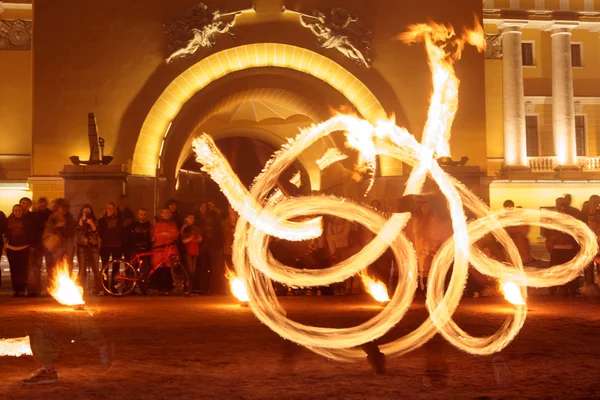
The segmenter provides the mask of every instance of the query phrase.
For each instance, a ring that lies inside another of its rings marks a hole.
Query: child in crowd
[[[200,244],[203,240],[201,231],[199,227],[195,225],[195,217],[193,213],[187,213],[184,220],[184,223],[181,229],[181,239],[184,246],[184,261],[188,276],[188,282],[186,282],[185,294],[188,296],[193,289],[193,283],[195,280],[195,273],[198,256],[200,253]]]

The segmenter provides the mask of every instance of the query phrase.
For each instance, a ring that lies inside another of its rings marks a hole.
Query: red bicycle
[[[169,268],[173,281],[173,292],[178,293],[182,293],[189,278],[187,272],[181,262],[178,253],[176,245],[171,244],[154,248],[153,251],[137,253],[128,261],[124,259],[113,260],[102,268],[101,273],[103,287],[106,293],[116,297],[122,297],[130,295],[138,285],[142,294],[147,294],[149,278],[160,268]],[[149,261],[146,260],[154,255],[161,255],[161,261],[146,273],[147,268],[143,264]]]

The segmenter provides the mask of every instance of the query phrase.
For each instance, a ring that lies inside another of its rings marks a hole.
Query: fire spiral
[[[500,351],[516,336],[526,320],[526,286],[544,287],[560,285],[573,279],[592,260],[598,249],[594,234],[585,224],[564,214],[549,211],[516,209],[493,212],[458,181],[444,171],[435,159],[450,155],[448,142],[451,128],[458,106],[458,82],[453,66],[467,43],[482,49],[484,41],[481,25],[458,36],[451,27],[431,23],[412,26],[400,39],[408,43],[424,41],[433,78],[433,93],[421,144],[405,129],[397,126],[393,118],[372,123],[351,115],[339,115],[305,130],[275,153],[249,191],[243,186],[209,135],[203,135],[193,141],[197,160],[219,186],[239,215],[233,249],[233,260],[237,276],[245,280],[253,311],[259,320],[283,337],[330,358],[349,361],[363,359],[365,354],[356,347],[381,337],[400,321],[410,306],[417,288],[417,261],[411,244],[402,232],[411,214],[395,214],[387,220],[371,209],[344,199],[328,196],[284,198],[280,193],[270,197],[279,176],[306,148],[335,131],[345,132],[347,145],[360,153],[359,161],[363,169],[374,172],[376,156],[393,157],[413,167],[404,195],[420,194],[427,176],[436,182],[448,203],[454,235],[440,249],[433,260],[428,281],[426,306],[430,315],[417,329],[405,336],[381,346],[381,351],[390,356],[399,356],[420,347],[438,332],[454,346],[469,353],[483,355]],[[389,303],[374,317],[358,326],[339,329],[308,326],[289,319],[278,301],[271,282],[276,281],[291,287],[323,286],[342,281],[357,274],[381,256],[388,247],[392,249],[400,270],[398,285]],[[299,270],[279,263],[268,251],[269,236],[290,240],[305,240],[322,235],[321,218],[314,215],[330,215],[358,223],[376,234],[375,238],[358,253],[346,260],[323,270]],[[452,316],[460,301],[467,278],[469,263],[481,273],[505,282],[511,281],[520,291],[524,303],[515,305],[515,311],[494,335],[482,338],[470,336],[453,321]],[[569,233],[582,246],[579,254],[570,262],[542,270],[524,267],[516,247],[503,228],[522,224],[536,225]],[[505,249],[510,261],[510,266],[490,259],[472,245],[490,231]],[[464,209],[478,218],[467,225]],[[445,288],[445,277],[452,264],[450,284]]]

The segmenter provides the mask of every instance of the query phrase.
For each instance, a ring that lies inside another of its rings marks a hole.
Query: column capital
[[[546,31],[550,31],[552,34],[559,33],[571,33],[572,29],[573,29],[579,26],[579,21],[551,21],[553,22],[543,29]]]
[[[529,20],[511,19],[503,19],[496,22],[499,30],[503,33],[512,32],[521,32],[522,28],[526,27],[529,23]]]

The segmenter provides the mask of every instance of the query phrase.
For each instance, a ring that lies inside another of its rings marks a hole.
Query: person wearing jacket
[[[6,234],[7,224],[7,218],[4,212],[0,211],[0,249],[4,249],[4,235]],[[2,279],[1,272],[0,275],[0,286],[1,288]]]
[[[6,253],[9,263],[13,292],[13,297],[23,297],[26,289],[28,273],[29,253],[29,244],[23,216],[23,208],[19,205],[14,205],[7,222],[6,239],[7,237]]]
[[[160,212],[158,221],[156,223],[153,231],[154,243],[154,249],[167,246],[174,246],[175,251],[178,252],[177,241],[180,233],[176,224],[172,219],[172,211],[168,208],[163,208]],[[150,287],[159,291],[160,294],[165,294],[171,291],[173,284],[170,268],[158,268],[154,273],[150,279]],[[164,257],[169,256],[159,251],[152,255],[151,263],[153,267],[157,266],[161,261],[164,261]]]
[[[100,256],[103,268],[112,260],[117,260],[121,258],[122,254],[122,243],[123,237],[121,220],[118,218],[116,205],[113,202],[106,205],[104,214],[98,221],[98,233],[100,240]],[[111,281],[112,283],[119,272],[119,265],[114,265],[111,274]]]
[[[43,243],[43,235],[46,223],[52,214],[52,212],[48,207],[48,200],[42,196],[37,203],[37,209],[31,214],[36,218],[33,218],[33,223],[30,247],[30,258],[29,275],[27,289],[28,297],[35,297],[41,294],[42,290],[41,283],[43,260],[45,257],[46,267],[46,271],[51,271],[53,267],[52,254],[46,248]]]
[[[91,268],[94,278],[94,293],[97,295],[102,295],[103,291],[101,282],[99,262],[100,255],[99,246],[98,223],[90,205],[85,204],[80,211],[77,220],[77,255],[79,264],[78,283],[83,286],[87,279],[87,273],[88,267]]]

